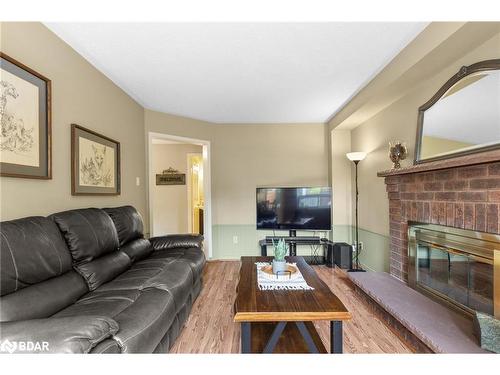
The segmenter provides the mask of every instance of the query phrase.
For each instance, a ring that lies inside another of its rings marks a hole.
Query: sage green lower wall
[[[359,237],[359,241],[363,243],[363,248],[359,260],[363,268],[370,271],[383,272],[389,272],[390,239],[386,236],[359,228],[358,233]],[[338,225],[334,227],[331,239],[335,242],[346,242],[351,244],[355,242],[355,230],[354,226],[344,225]]]
[[[272,236],[274,232],[265,230],[257,230],[255,225],[214,225],[212,234],[213,236],[213,259],[238,259],[242,256],[259,256],[260,252],[259,241],[267,236]],[[297,246],[297,255],[311,255],[313,250],[310,246]],[[330,233],[325,231],[319,232],[318,230],[314,235],[330,238]],[[297,231],[297,235],[306,235],[311,236],[314,232]],[[276,235],[287,235],[287,231],[275,231]],[[318,246],[317,252],[322,256],[322,249]],[[235,235],[237,238],[237,243],[232,242]],[[271,247],[268,247],[269,253],[272,254]]]
[[[266,231],[256,230],[255,225],[213,225],[213,259],[238,259],[242,256],[259,256],[260,252],[259,241],[267,236],[273,235],[273,231]],[[364,249],[361,254],[360,261],[365,268],[372,271],[389,271],[389,238],[385,236],[365,230],[359,228],[359,240],[363,243]],[[333,227],[333,231],[329,232],[315,232],[316,235],[329,238],[336,242],[343,242],[352,243],[354,236],[354,227],[347,225],[339,225]],[[298,255],[314,255],[315,250],[319,255],[323,255],[323,250],[320,246],[317,249],[310,246],[298,246],[297,251]],[[305,235],[312,236],[314,232],[304,232],[298,231],[296,235]],[[276,231],[276,235],[287,235],[286,231]],[[237,237],[237,243],[232,242],[234,237]],[[272,254],[271,247],[268,247],[269,253]]]
[[[363,247],[360,256],[359,260],[365,270],[383,272],[389,272],[390,250],[390,237],[359,228],[358,235],[359,233],[359,241],[363,243]],[[354,227],[353,229],[353,239],[354,237]]]

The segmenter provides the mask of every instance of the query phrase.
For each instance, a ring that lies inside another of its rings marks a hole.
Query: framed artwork
[[[72,195],[120,195],[120,143],[114,140],[75,124],[71,124],[71,131]]]
[[[1,123],[0,142],[0,176],[40,179],[52,179],[51,157],[51,81],[28,67],[1,52],[0,53],[0,119]]]

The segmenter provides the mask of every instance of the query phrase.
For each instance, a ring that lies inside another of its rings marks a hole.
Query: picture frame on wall
[[[1,123],[0,142],[0,175],[4,177],[11,177],[37,179],[52,179],[51,100],[51,81],[42,75],[18,61],[1,52],[0,53],[0,119]]]
[[[76,124],[71,124],[71,153],[72,195],[119,195],[121,182],[120,169],[120,143],[112,139]]]

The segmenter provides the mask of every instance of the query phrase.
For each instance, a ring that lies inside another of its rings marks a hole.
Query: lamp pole
[[[355,267],[351,267],[347,272],[364,272],[364,270],[360,268],[359,263],[359,255],[360,249],[359,245],[358,214],[358,200],[359,196],[358,179],[358,163],[366,157],[366,153],[362,152],[352,152],[346,154],[348,159],[354,162],[355,166],[355,245],[356,249],[355,262]]]
[[[359,246],[358,227],[358,198],[359,194],[358,185],[358,166],[359,160],[354,160],[355,166],[355,229],[356,257],[356,270],[359,270]]]

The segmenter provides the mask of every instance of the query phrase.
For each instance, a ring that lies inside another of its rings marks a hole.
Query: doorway
[[[173,234],[192,233],[202,234],[204,238],[204,250],[207,258],[212,258],[212,246],[210,172],[210,142],[202,140],[150,132],[148,136],[148,197],[150,228],[150,236],[157,236]]]
[[[186,176],[187,180],[188,224],[188,231],[191,233],[204,235],[204,230],[203,224],[204,218],[204,201],[203,178],[203,158],[202,153],[187,153],[187,172]]]

